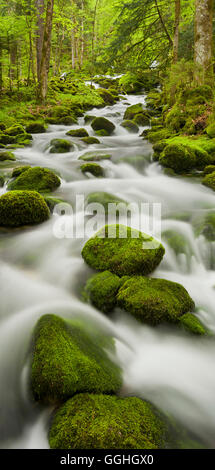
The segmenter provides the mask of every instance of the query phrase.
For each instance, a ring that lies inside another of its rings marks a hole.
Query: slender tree
[[[195,51],[194,58],[197,69],[202,69],[203,73],[196,72],[196,79],[199,83],[203,83],[211,80],[213,76],[213,31],[212,24],[213,26],[213,0],[196,0],[195,3]]]
[[[37,17],[36,24],[36,46],[37,66],[37,78],[39,79],[42,54],[43,39],[44,29],[44,15],[45,9],[44,0],[36,0],[35,4],[36,8],[36,13]]]
[[[38,101],[44,102],[46,98],[48,87],[48,77],[50,57],[51,45],[52,24],[53,16],[54,0],[47,0],[46,13],[46,17],[44,27],[42,50],[40,68],[39,74],[38,93]]]
[[[178,59],[179,38],[179,30],[180,22],[181,4],[181,0],[175,0],[175,12],[174,29],[173,48],[173,63],[177,63]]]

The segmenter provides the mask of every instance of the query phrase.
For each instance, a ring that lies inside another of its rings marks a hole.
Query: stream
[[[91,234],[84,238],[57,238],[54,234],[54,228],[60,216],[55,210],[53,216],[46,222],[33,228],[6,233],[1,232],[0,245],[1,264],[0,269],[1,297],[0,328],[0,448],[49,449],[47,433],[51,409],[38,407],[30,399],[28,393],[28,348],[34,326],[41,314],[52,313],[67,318],[77,315],[95,323],[116,337],[117,357],[123,369],[124,378],[123,391],[147,399],[164,411],[169,413],[201,439],[208,448],[215,448],[215,343],[213,339],[194,337],[172,327],[153,328],[139,324],[135,319],[119,311],[109,318],[81,300],[80,289],[93,272],[81,258],[81,249]],[[65,133],[70,129],[85,127],[90,135],[94,135],[90,125],[85,125],[83,117],[79,118],[79,124],[73,126],[51,125],[45,134],[34,134],[32,147],[15,150],[17,163],[46,167],[60,173],[62,184],[53,195],[72,203],[76,225],[82,222],[83,208],[75,205],[76,194],[86,196],[92,192],[105,191],[129,202],[161,203],[162,219],[162,231],[171,230],[183,235],[189,248],[177,256],[169,244],[161,238],[166,250],[163,260],[152,276],[179,282],[186,288],[196,303],[198,318],[215,334],[215,272],[213,264],[215,242],[208,242],[204,236],[195,237],[192,226],[183,214],[197,215],[214,208],[214,193],[199,183],[197,178],[168,176],[158,164],[152,161],[152,146],[136,134],[132,134],[120,126],[126,106],[145,101],[144,95],[128,95],[114,105],[92,110],[86,114],[105,117],[115,123],[116,129],[112,136],[99,138],[101,144],[87,146],[77,138],[71,138],[75,145],[75,151],[63,154],[49,154],[48,145],[52,138],[66,138]],[[105,178],[97,178],[81,174],[79,157],[90,150],[112,155],[112,159],[99,162],[105,170]],[[6,192],[5,186],[0,192]],[[135,219],[131,224],[135,228]]]

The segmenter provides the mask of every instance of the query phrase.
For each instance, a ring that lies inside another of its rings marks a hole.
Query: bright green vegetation
[[[61,183],[59,178],[51,170],[44,168],[38,167],[34,167],[27,170],[21,173],[15,180],[11,181],[8,185],[8,189],[13,191],[22,190],[34,190],[40,192],[50,192],[55,190],[59,187]]]
[[[200,335],[202,336],[207,335],[209,334],[207,330],[196,316],[190,313],[187,313],[180,318],[179,322],[181,327],[188,332],[196,335]]]
[[[87,264],[98,271],[108,270],[119,276],[138,274],[149,274],[159,265],[164,255],[165,250],[161,244],[152,237],[123,225],[106,225],[87,241],[82,251],[82,255]]]
[[[143,107],[141,103],[140,103],[128,107],[125,112],[124,115],[124,120],[132,120],[138,115],[143,113]]]
[[[177,323],[182,315],[193,310],[195,306],[193,301],[184,287],[180,284],[162,279],[153,278],[149,278],[141,276],[134,276],[125,282],[118,292],[117,297],[117,305],[129,313],[142,322],[152,325],[157,325],[161,323]]]
[[[46,125],[45,127],[44,123],[38,121],[34,121],[26,126],[26,132],[30,134],[43,133],[47,132],[46,131]]]
[[[34,191],[14,191],[6,193],[0,197],[0,226],[9,227],[17,227],[25,225],[31,225],[41,223],[48,219],[50,214],[49,210],[46,204],[44,199],[41,195]]]
[[[115,125],[112,122],[107,119],[103,117],[97,117],[92,121],[91,126],[95,132],[96,131],[104,130],[109,134],[107,135],[111,135],[114,131],[115,129]]]
[[[89,301],[99,310],[105,313],[109,313],[115,308],[116,304],[116,295],[119,289],[122,284],[122,280],[118,276],[114,274],[109,271],[105,271],[92,276],[87,282],[84,291],[84,298]]]
[[[51,213],[53,213],[54,209],[57,204],[64,204],[68,203],[64,200],[50,196],[44,195],[44,198],[47,205]]]
[[[215,172],[213,172],[205,176],[204,177],[202,181],[202,184],[210,188],[214,191],[215,191]]]
[[[90,193],[87,198],[87,204],[96,203],[103,205],[103,206],[105,210],[105,214],[108,214],[111,210],[111,206],[110,208],[109,204],[121,204],[119,203],[127,204],[127,202],[125,200],[118,198],[115,196],[109,193],[103,192],[97,192],[93,193]]]
[[[204,175],[205,175],[215,172],[215,165],[209,165],[205,167],[204,170]]]
[[[87,161],[94,161],[109,160],[111,159],[111,155],[105,154],[104,155],[98,152],[88,152],[83,155],[79,157],[79,160]]]
[[[139,132],[139,128],[137,124],[134,122],[130,120],[124,120],[121,124],[121,126],[125,128],[127,130],[132,133],[137,133]]]
[[[81,139],[85,144],[89,145],[96,144],[100,144],[99,138],[98,140],[97,138],[90,136],[86,137],[85,137]]]
[[[26,165],[19,167],[15,167],[12,172],[12,178],[16,178],[17,177],[24,172],[30,168],[31,168],[30,165]]]
[[[9,160],[10,161],[15,161],[16,159],[15,155],[12,152],[8,151],[0,151],[0,162]]]
[[[104,171],[102,167],[96,163],[86,163],[82,165],[81,164],[80,170],[81,168],[82,173],[91,173],[93,176],[98,177],[103,177],[104,175]]]
[[[114,351],[112,339],[98,333],[94,327],[92,331],[79,321],[75,320],[66,321],[59,317],[49,314],[40,318],[35,328],[33,337],[32,346],[31,385],[31,389],[35,400],[47,404],[57,404],[71,397],[75,394],[80,392],[103,393],[111,394],[119,391],[121,384],[121,369],[110,360],[105,350]]]
[[[113,105],[116,101],[116,97],[111,94],[109,90],[103,89],[99,88],[101,89],[98,89],[98,92],[101,97],[102,98],[106,105]]]
[[[63,139],[52,139],[50,143],[51,147],[50,149],[50,153],[66,153],[71,151],[74,150],[74,146],[70,141]]]
[[[88,132],[83,128],[78,128],[80,129],[73,129],[67,132],[66,135],[68,135],[74,137],[81,137],[79,138],[87,137],[89,136]]]
[[[56,413],[53,420],[49,434],[49,439],[50,447],[56,449],[152,449],[168,447],[168,428],[158,411],[149,403],[135,397],[121,398],[115,396],[111,396],[86,394],[79,394],[67,401]]]

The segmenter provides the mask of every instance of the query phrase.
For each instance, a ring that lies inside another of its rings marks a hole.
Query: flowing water
[[[154,329],[140,324],[127,315],[117,311],[110,319],[91,306],[82,302],[80,292],[83,285],[92,272],[82,260],[81,250],[86,240],[93,232],[93,227],[89,228],[86,238],[57,238],[54,234],[56,225],[62,218],[55,212],[50,220],[34,228],[1,234],[0,245],[1,262],[0,269],[1,298],[0,339],[0,424],[1,448],[48,448],[47,431],[51,409],[42,409],[31,402],[28,393],[28,347],[34,325],[41,315],[51,313],[66,317],[81,315],[87,322],[92,321],[116,337],[118,360],[124,371],[124,391],[148,399],[166,412],[171,414],[203,440],[208,447],[214,447],[215,413],[215,344],[213,339],[195,338],[172,327]],[[20,149],[15,152],[19,163],[48,167],[61,175],[62,183],[55,195],[72,203],[76,228],[82,223],[83,208],[75,205],[76,194],[85,195],[96,191],[106,191],[129,202],[162,203],[162,230],[172,230],[183,235],[187,249],[183,254],[176,254],[162,238],[167,253],[153,276],[179,282],[185,286],[196,303],[198,317],[215,333],[215,317],[214,300],[215,273],[213,269],[214,243],[210,243],[202,236],[196,238],[186,215],[201,214],[214,207],[214,194],[193,178],[169,177],[158,164],[152,162],[152,146],[136,134],[130,134],[120,126],[126,105],[144,102],[144,95],[126,97],[115,105],[101,109],[94,109],[88,114],[107,117],[117,126],[114,135],[100,138],[101,144],[88,147],[77,139],[73,138],[77,148],[72,152],[58,155],[47,152],[51,138],[65,138],[65,133],[71,126],[50,126],[46,133],[35,135],[32,148]],[[105,171],[105,178],[98,179],[81,175],[78,157],[90,150],[112,155],[112,160],[100,162]],[[84,123],[84,119],[80,117],[78,127],[85,127],[92,136],[92,128]],[[136,224],[134,217],[132,227]]]

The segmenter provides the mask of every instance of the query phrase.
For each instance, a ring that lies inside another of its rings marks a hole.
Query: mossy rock
[[[124,120],[121,124],[121,126],[127,130],[129,132],[133,133],[137,133],[139,132],[139,128],[138,125],[133,122],[134,121],[128,120]]]
[[[138,113],[140,114],[136,114],[133,120],[133,122],[140,126],[149,126],[150,124],[150,120],[149,116],[144,113]]]
[[[92,331],[86,327],[79,321],[75,320],[65,321],[61,318],[50,314],[40,318],[34,330],[32,350],[31,381],[31,388],[35,400],[47,404],[59,403],[73,396],[74,394],[82,392],[103,393],[114,393],[118,391],[121,385],[121,372],[119,367],[110,360],[106,351],[107,350],[114,352],[114,347],[111,338],[106,337],[99,332],[98,333],[94,327]]]
[[[79,128],[81,129],[73,129],[67,132],[66,135],[74,137],[83,137],[81,138],[85,137],[89,137],[89,135],[87,131],[83,128]]]
[[[16,142],[16,138],[13,136],[8,135],[3,133],[0,133],[0,143],[1,145],[5,145],[14,144]]]
[[[107,119],[103,117],[97,117],[92,121],[91,126],[92,127],[94,131],[105,130],[107,131],[110,136],[114,131],[115,129],[115,125],[112,122]]]
[[[5,182],[5,178],[4,175],[0,174],[0,187],[3,187]]]
[[[147,134],[146,135],[148,140],[153,144],[162,140],[167,139],[170,137],[171,137],[171,133],[168,129],[164,128],[160,128],[160,130],[155,130],[155,128],[147,130]]]
[[[87,282],[84,291],[84,297],[87,301],[92,303],[97,309],[105,313],[109,313],[115,308],[116,304],[116,296],[118,291],[122,284],[122,279],[117,276],[109,271],[104,271],[101,273],[99,273],[91,277]]]
[[[45,119],[47,123],[51,124],[68,125],[77,124],[78,122],[76,117],[72,116],[68,115],[70,116],[56,117],[46,117]]]
[[[168,143],[164,140],[160,140],[162,141],[159,141],[153,145],[153,159],[154,161],[158,161],[161,153],[162,153],[165,148],[167,144]]]
[[[140,102],[139,104],[132,105],[127,108],[124,114],[123,120],[132,120],[134,119],[136,115],[144,113],[143,112],[143,106]]]
[[[212,173],[215,172],[215,165],[209,165],[205,167],[204,170],[204,175],[207,175]]]
[[[0,151],[0,162],[9,160],[11,161],[15,161],[16,159],[15,155],[12,152],[8,151]]]
[[[15,191],[11,192],[7,192],[0,197],[0,226],[7,227],[17,227],[25,225],[31,225],[41,223],[45,221],[49,218],[50,213],[48,208],[43,197],[35,191]]]
[[[200,321],[194,314],[188,313],[181,316],[179,322],[180,322],[180,326],[186,331],[193,334],[197,335],[202,336],[208,335],[209,333],[208,331]]]
[[[129,227],[117,224],[115,225],[106,225],[87,241],[82,251],[82,255],[87,264],[98,271],[108,270],[120,276],[138,274],[148,274],[154,270],[160,263],[164,255],[165,251],[162,245],[152,237]]]
[[[111,105],[115,104],[116,100],[116,99],[110,92],[105,89],[101,88],[99,88],[98,91],[99,94],[104,101],[106,105]]]
[[[194,309],[195,305],[185,288],[180,284],[162,279],[153,278],[149,278],[141,276],[134,276],[125,282],[118,292],[117,297],[117,305],[135,317],[139,321],[152,325],[157,325],[163,323],[177,323],[182,315],[191,311]]]
[[[214,122],[212,123],[206,128],[206,132],[209,137],[211,138],[215,138],[215,124]]]
[[[215,171],[211,173],[206,175],[203,179],[202,184],[208,187],[214,191],[215,191]]]
[[[107,130],[103,129],[97,131],[95,131],[95,133],[97,136],[104,137],[102,136],[106,137],[104,136],[109,136],[109,132]]]
[[[50,192],[55,190],[59,187],[61,183],[59,178],[51,170],[44,168],[38,167],[30,168],[19,175],[15,180],[10,182],[7,189],[14,191],[15,190],[34,190],[40,192]]]
[[[95,193],[90,193],[87,198],[87,204],[97,203],[98,204],[102,205],[105,211],[105,214],[110,214],[112,208],[113,207],[108,205],[110,204],[121,204],[119,203],[127,204],[127,201],[124,200],[113,195],[109,193],[103,192],[93,192]]]
[[[168,144],[164,149],[159,158],[159,163],[164,166],[173,169],[175,172],[180,173],[195,168],[196,164],[196,157],[193,151],[189,148],[183,145],[179,144]]]
[[[92,152],[88,152],[78,158],[79,160],[88,161],[94,161],[109,160],[111,159],[111,155],[107,154],[102,154],[98,152],[99,153]]]
[[[80,170],[81,168],[82,173],[90,173],[94,176],[97,177],[104,177],[104,171],[102,167],[96,163],[86,163],[82,165],[81,164]]]
[[[69,204],[64,200],[59,198],[55,198],[53,197],[44,195],[44,198],[47,205],[51,213],[53,213],[55,206],[59,204]]]
[[[44,124],[38,121],[36,121],[32,123],[27,125],[26,128],[26,132],[31,134],[44,133],[46,132],[46,128]]]
[[[81,139],[85,144],[90,145],[96,144],[100,144],[100,142],[97,138],[90,136],[86,137],[85,137]]]
[[[146,449],[155,449],[168,447],[168,429],[160,414],[151,404],[136,397],[121,398],[116,396],[112,396],[87,394],[79,394],[67,401],[56,413],[52,422],[49,434],[49,443],[51,448],[56,449]]]
[[[26,132],[23,126],[21,125],[15,125],[8,128],[5,130],[5,134],[10,135],[8,136],[13,136],[22,135],[26,133]]]
[[[30,168],[31,168],[30,165],[24,165],[26,166],[16,167],[14,168],[12,172],[12,178],[16,178],[17,177],[23,173]]]
[[[63,139],[52,139],[50,143],[51,147],[50,149],[50,153],[66,153],[71,151],[74,150],[74,146],[70,141]]]

